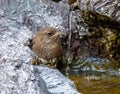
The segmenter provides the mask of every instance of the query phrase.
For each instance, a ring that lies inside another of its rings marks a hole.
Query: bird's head
[[[59,38],[66,33],[61,32],[56,29],[52,27],[48,27],[43,29],[39,32],[40,37],[41,35],[41,40],[46,39],[46,42],[51,42],[49,41],[55,42],[61,39]]]

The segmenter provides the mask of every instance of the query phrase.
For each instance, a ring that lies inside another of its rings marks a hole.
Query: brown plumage
[[[64,34],[63,33],[58,31],[58,30],[52,27],[46,27],[48,28],[44,28],[40,30],[32,40],[30,40],[30,48],[35,52],[38,57],[48,61],[52,60],[52,59],[61,57],[63,53],[63,49],[61,45],[60,35]]]

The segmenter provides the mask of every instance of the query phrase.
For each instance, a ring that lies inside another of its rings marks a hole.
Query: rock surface
[[[44,66],[34,66],[30,64],[35,55],[34,54],[28,47],[24,45],[28,39],[32,37],[37,31],[39,28],[47,26],[51,26],[64,30],[66,26],[65,22],[67,19],[65,15],[67,15],[67,5],[65,0],[64,0],[58,3],[60,4],[47,0],[15,0],[11,1],[7,0],[4,0],[0,1],[0,76],[0,94],[52,94],[79,94],[76,89],[73,83],[68,79],[61,74],[58,70],[54,69],[50,69]],[[64,12],[62,8],[61,10],[60,7],[64,8]]]
[[[117,21],[120,21],[120,1],[118,0],[80,0],[80,8],[84,10],[89,11],[96,12],[102,15],[108,16],[110,18]]]
[[[30,65],[26,64],[21,64],[16,62],[20,62],[20,60],[15,61],[14,59],[13,61],[9,61],[9,63],[3,64],[0,65],[0,76],[1,74],[0,81],[0,94],[51,94],[48,90],[44,81],[39,75],[38,77],[38,73],[33,71],[32,70],[32,65],[30,68]],[[15,65],[16,64],[18,65]]]
[[[119,51],[120,43],[120,5],[119,6],[120,1],[118,0],[68,0],[72,3],[70,4],[72,8],[78,6],[76,7],[80,7],[76,9],[73,9],[71,13],[72,27],[72,34],[71,43],[71,47],[73,58],[77,59],[81,57],[81,58],[85,57],[89,58],[90,57],[100,58],[104,58],[108,59],[111,63],[114,62],[113,65],[120,67],[120,55]]]
[[[58,71],[54,69],[50,69],[45,67],[37,66],[36,67],[30,64],[31,61],[34,57],[34,55],[28,47],[24,45],[27,40],[32,36],[32,32],[25,26],[22,26],[16,22],[16,21],[4,18],[1,18],[0,21],[0,63],[0,67],[1,71],[0,72],[1,76],[0,79],[1,81],[0,86],[1,90],[1,94],[10,94],[14,93],[19,94],[49,94],[50,91],[53,94],[80,94],[76,91],[75,87],[71,81],[66,78]],[[49,93],[48,91],[49,89]]]

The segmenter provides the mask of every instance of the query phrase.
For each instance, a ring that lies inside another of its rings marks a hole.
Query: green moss
[[[120,22],[115,21],[108,17],[104,15],[101,15],[95,12],[82,10],[82,16],[87,24],[88,24],[89,28],[89,32],[95,32],[93,33],[92,33],[91,37],[94,38],[99,39],[101,41],[100,45],[102,46],[100,47],[105,49],[101,49],[100,48],[100,53],[101,51],[102,50],[103,50],[103,54],[102,52],[101,55],[103,57],[107,58],[111,60],[111,59],[118,63],[114,65],[120,65],[120,63],[119,64],[118,62],[120,62],[120,49],[119,50],[120,46]]]

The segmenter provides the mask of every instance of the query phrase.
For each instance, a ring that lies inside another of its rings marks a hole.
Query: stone
[[[67,15],[67,11],[68,6],[66,6],[67,4],[65,0],[59,2],[59,4],[52,1],[48,2],[49,0],[21,0],[16,0],[10,1],[6,0],[2,0],[1,2],[0,0],[0,76],[0,93],[3,94],[55,94],[79,94],[74,85],[74,83],[61,74],[57,69],[50,69],[44,66],[37,66],[31,65],[31,62],[35,56],[35,54],[24,44],[28,41],[27,40],[34,36],[38,29],[42,27],[51,26],[55,27],[64,31],[67,18],[67,16],[62,17],[63,15]],[[64,10],[59,8],[63,6]]]

